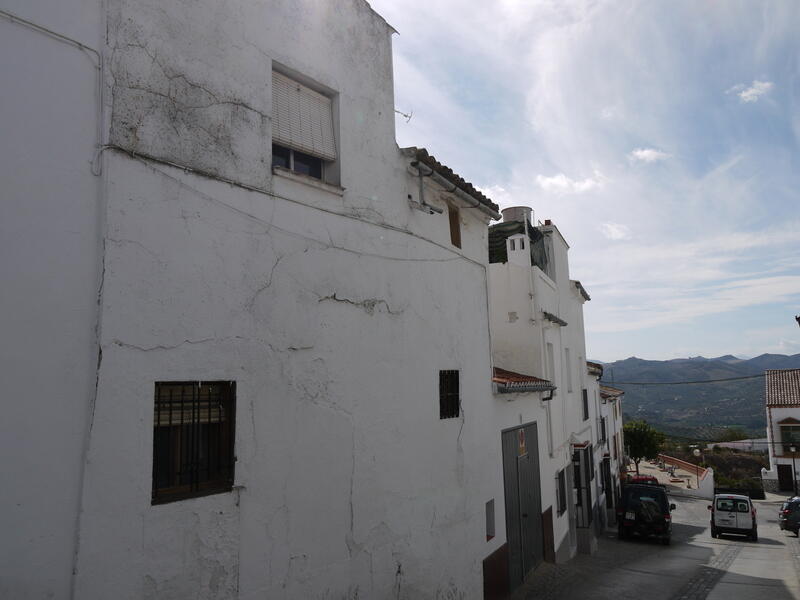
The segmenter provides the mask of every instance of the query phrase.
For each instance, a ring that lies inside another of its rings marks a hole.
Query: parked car
[[[671,513],[675,508],[675,504],[669,504],[665,486],[649,483],[629,483],[622,486],[620,501],[617,508],[618,528],[618,536],[620,540],[635,534],[647,537],[652,536],[660,539],[663,544],[668,545],[671,539],[672,518]]]
[[[656,477],[651,475],[634,475],[629,478],[629,483],[650,484],[661,485]]]
[[[790,531],[794,533],[800,537],[800,496],[796,496],[787,499],[782,505],[778,515],[778,520],[780,529]]]
[[[715,494],[713,504],[708,507],[711,512],[711,536],[715,538],[724,533],[730,533],[747,535],[754,541],[758,541],[756,509],[750,498],[746,495],[728,494]]]

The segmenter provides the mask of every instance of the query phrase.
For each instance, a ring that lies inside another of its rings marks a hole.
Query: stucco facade
[[[603,500],[599,465],[603,456],[598,441],[599,396],[597,378],[589,376],[586,367],[585,334],[583,322],[583,304],[587,298],[582,288],[569,278],[568,245],[556,227],[550,223],[534,227],[532,212],[523,206],[504,210],[504,223],[494,226],[494,241],[490,241],[489,289],[490,294],[493,362],[496,366],[550,380],[557,388],[549,401],[530,393],[513,406],[524,406],[539,425],[542,501],[544,508],[556,502],[556,474],[564,469],[568,476],[568,510],[556,517],[553,525],[557,561],[567,560],[578,551],[593,552],[596,548],[596,532],[599,501]],[[580,485],[572,479],[574,451],[588,449],[593,463],[591,477],[583,484],[591,490],[578,490]],[[581,502],[580,495],[584,498],[591,497],[591,507],[585,507],[592,515],[577,516],[576,503]],[[540,243],[541,264],[535,264],[531,244]],[[505,424],[511,423],[516,415],[508,408]],[[514,223],[523,223],[518,233],[514,228]]]
[[[425,202],[445,212],[419,211],[419,184],[409,158],[395,146],[390,27],[361,0],[335,4],[256,2],[221,11],[218,4],[111,0],[102,4],[82,1],[10,6],[21,17],[79,41],[89,52],[27,25],[0,19],[8,73],[39,69],[3,99],[18,145],[4,144],[3,275],[9,288],[3,368],[18,402],[4,420],[3,445],[21,460],[2,467],[14,493],[3,495],[2,595],[17,598],[167,598],[480,597],[482,586],[481,560],[504,540],[501,514],[495,538],[487,543],[485,504],[492,498],[502,507],[500,441],[484,423],[493,422],[486,266],[486,211],[470,207],[429,179],[424,180]],[[158,505],[151,504],[155,382],[226,381],[236,382],[235,479],[232,491]],[[338,157],[325,183],[271,168],[271,70],[277,69],[332,96]],[[461,390],[459,418],[439,419],[439,370],[458,370]],[[459,207],[460,248],[452,244],[447,204]]]

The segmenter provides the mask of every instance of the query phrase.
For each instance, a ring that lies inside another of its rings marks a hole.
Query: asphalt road
[[[654,540],[633,539],[617,540],[616,530],[610,530],[600,539],[597,553],[592,556],[580,555],[564,565],[541,564],[513,596],[513,600],[599,599],[692,600],[769,600],[800,599],[800,540],[793,534],[779,530],[777,523],[778,503],[757,500],[759,542],[752,542],[743,536],[727,535],[714,539],[710,537],[708,500],[674,497],[670,499],[678,506],[673,514],[673,533],[671,546],[664,546]]]

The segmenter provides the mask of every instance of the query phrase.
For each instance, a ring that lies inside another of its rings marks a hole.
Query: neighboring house
[[[765,375],[765,392],[767,427],[767,443],[769,450],[770,470],[762,469],[762,479],[765,491],[793,493],[800,484],[797,471],[800,466],[800,369],[784,369],[782,370],[766,370]]]
[[[590,389],[597,381],[587,375],[586,366],[582,304],[590,298],[579,282],[569,280],[568,245],[550,220],[539,226],[533,226],[531,208],[515,207],[503,210],[503,222],[489,227],[489,282],[493,364],[501,369],[550,381],[557,389],[546,394],[516,394],[500,424],[502,429],[524,426],[526,430],[535,431],[538,443],[541,502],[545,532],[552,528],[555,559],[560,562],[572,557],[576,551],[591,552],[596,548],[599,480],[597,473],[598,408]],[[513,508],[506,504],[506,513],[513,513]]]
[[[606,439],[603,455],[603,464],[602,468],[606,482],[606,491],[605,502],[606,512],[609,523],[616,523],[616,503],[619,497],[620,481],[621,474],[625,467],[624,452],[624,440],[622,414],[622,399],[625,391],[605,385],[600,385],[600,404],[601,428]],[[589,363],[591,369],[601,366],[596,363]]]

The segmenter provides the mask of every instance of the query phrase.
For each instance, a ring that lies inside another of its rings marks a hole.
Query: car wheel
[[[711,537],[713,538],[717,538],[718,536],[718,534],[715,527],[712,526],[711,529]]]
[[[753,529],[750,536],[752,541],[757,542],[758,540],[758,535],[757,530],[758,529],[754,528]]]
[[[669,536],[662,538],[662,544],[666,546],[666,545],[670,545],[671,537]]]
[[[626,535],[625,536],[625,531],[624,527],[620,526],[618,529],[618,539],[625,539]]]

